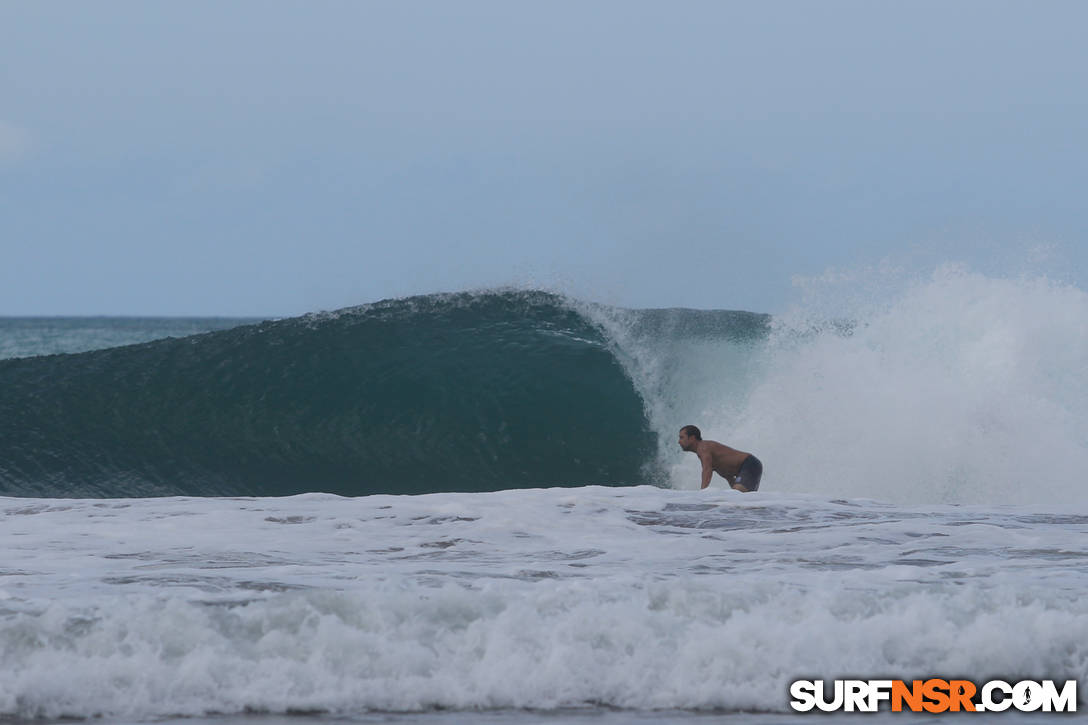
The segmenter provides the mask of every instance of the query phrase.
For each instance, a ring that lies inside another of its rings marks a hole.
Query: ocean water
[[[616,309],[538,291],[501,290],[405,299],[283,320],[71,354],[0,360],[0,719],[101,718],[108,722],[271,723],[314,721],[454,723],[797,723],[817,716],[790,711],[788,686],[795,679],[948,677],[1088,681],[1088,503],[1083,474],[1088,464],[1088,294],[1043,278],[1001,279],[946,267],[879,297],[830,308],[814,303],[777,318],[745,312]],[[764,460],[761,491],[740,495],[718,480],[698,491],[698,462],[675,446],[676,430],[687,422]],[[868,722],[931,722],[968,717],[884,713]],[[1038,721],[1055,715],[1008,713],[1000,722]]]
[[[260,321],[249,318],[177,318],[93,317],[0,317],[0,359],[79,352],[117,346],[129,345],[167,337],[183,337]]]

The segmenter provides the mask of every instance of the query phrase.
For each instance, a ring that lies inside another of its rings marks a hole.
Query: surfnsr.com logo
[[[987,681],[980,687],[968,680],[931,679],[907,682],[902,680],[835,680],[831,683],[820,680],[797,680],[790,685],[791,706],[795,711],[806,712],[816,709],[821,711],[876,712],[885,701],[890,705],[890,710],[934,713],[953,712],[999,712],[1013,708],[1022,712],[1075,712],[1077,703],[1077,680],[1067,680],[1059,687],[1053,680],[1009,682],[998,680]]]

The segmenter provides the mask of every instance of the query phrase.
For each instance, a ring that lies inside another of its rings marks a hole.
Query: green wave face
[[[318,491],[350,495],[493,490],[524,487],[646,483],[657,446],[640,397],[608,347],[599,328],[557,296],[540,292],[494,292],[418,297],[182,338],[77,354],[0,361],[0,494],[56,497],[178,495],[282,495]]]

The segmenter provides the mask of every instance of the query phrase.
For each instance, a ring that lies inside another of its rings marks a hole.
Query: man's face
[[[680,431],[678,441],[681,448],[685,451],[691,450],[696,442],[694,438],[688,436],[684,431]]]

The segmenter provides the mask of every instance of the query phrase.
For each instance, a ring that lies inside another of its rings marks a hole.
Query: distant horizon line
[[[679,310],[749,312],[755,314],[775,314],[770,312],[760,312],[732,307],[694,307],[687,305],[656,306],[652,305],[631,305],[603,302],[569,292],[544,286],[497,285],[493,286],[480,286],[441,291],[388,296],[368,301],[336,306],[311,308],[304,311],[275,314],[231,314],[223,313],[201,314],[173,313],[162,314],[142,313],[48,313],[8,314],[0,312],[0,319],[207,319],[234,320],[273,320],[333,312],[417,298],[514,293],[540,293],[557,296],[578,302],[630,310]]]
[[[241,315],[219,314],[9,314],[0,314],[0,319],[8,320],[19,319],[175,319],[179,320],[198,319],[244,320],[264,320],[289,317],[298,315]]]

